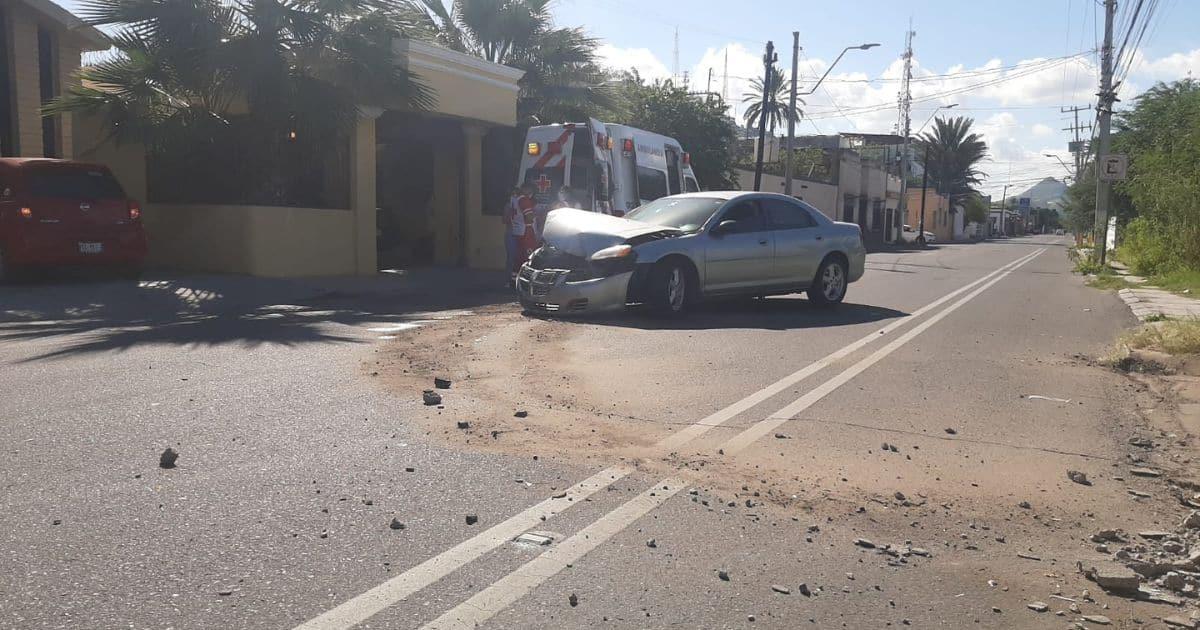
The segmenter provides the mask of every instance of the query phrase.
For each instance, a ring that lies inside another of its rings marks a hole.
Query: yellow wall
[[[38,32],[39,24],[54,33],[57,45],[56,56],[58,86],[57,94],[65,93],[75,80],[80,63],[82,48],[86,45],[82,37],[66,28],[59,22],[19,2],[5,2],[0,9],[5,11],[9,31],[7,39],[11,44],[11,79],[14,92],[14,114],[16,121],[18,157],[43,157],[41,104],[38,53]],[[62,157],[74,157],[72,121],[68,115],[59,119],[59,144]],[[8,133],[8,129],[0,129],[1,133]]]
[[[149,265],[156,267],[179,270],[247,274],[269,277],[348,275],[355,273],[354,214],[350,210],[246,206],[151,204],[144,207],[143,216],[150,245]]]
[[[431,108],[434,113],[448,116],[508,126],[513,126],[516,121],[517,79],[521,73],[512,69],[488,63],[472,57],[420,42],[402,40],[394,44],[403,66],[417,74],[422,82],[435,92],[436,104]]]
[[[949,206],[948,199],[933,189],[929,189],[925,202],[925,231],[935,234],[938,240],[943,242],[953,240],[953,225],[952,218],[949,214]],[[904,223],[911,226],[915,230],[919,227],[920,219],[922,190],[918,187],[908,189],[907,214]]]
[[[111,140],[107,139],[108,133],[103,126],[103,120],[99,117],[80,114],[66,118],[71,119],[75,135],[75,159],[82,161],[107,165],[119,181],[128,196],[143,203],[148,202],[147,191],[146,159],[144,145],[134,142],[127,142],[119,145]]]

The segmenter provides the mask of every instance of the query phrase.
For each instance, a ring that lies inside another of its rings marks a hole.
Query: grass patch
[[[1122,276],[1116,274],[1110,269],[1096,274],[1086,282],[1087,285],[1097,289],[1110,290],[1118,290],[1135,286]]]
[[[1178,293],[1188,292],[1188,294],[1200,298],[1200,270],[1192,269],[1181,269],[1174,271],[1156,275],[1150,279],[1150,283],[1161,288]]]
[[[1121,343],[1129,348],[1154,350],[1173,355],[1192,354],[1200,354],[1200,320],[1167,320],[1144,325],[1121,336]]]

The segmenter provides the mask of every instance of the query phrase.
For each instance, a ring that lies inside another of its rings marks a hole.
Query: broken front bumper
[[[565,314],[579,314],[615,311],[625,308],[632,271],[601,278],[572,281],[568,279],[570,272],[566,270],[548,269],[532,269],[527,262],[521,269],[517,278],[517,290],[522,306],[529,311]]]

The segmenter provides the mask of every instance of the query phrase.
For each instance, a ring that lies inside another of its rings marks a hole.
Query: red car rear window
[[[104,170],[63,165],[65,166],[40,166],[28,170],[26,177],[29,196],[44,198],[63,198],[96,200],[101,199],[123,199],[125,195],[120,185],[110,173]]]

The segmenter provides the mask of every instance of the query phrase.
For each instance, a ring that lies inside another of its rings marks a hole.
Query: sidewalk
[[[1110,266],[1127,281],[1141,286],[1137,288],[1128,288],[1119,290],[1118,295],[1128,305],[1135,316],[1143,322],[1149,318],[1200,319],[1200,299],[1181,295],[1148,285],[1145,278],[1130,274],[1126,266],[1116,261],[1110,261]]]

